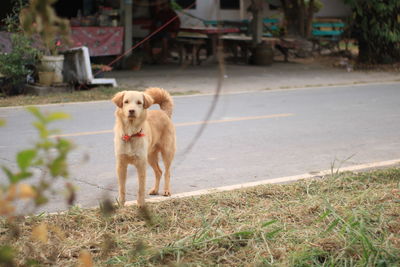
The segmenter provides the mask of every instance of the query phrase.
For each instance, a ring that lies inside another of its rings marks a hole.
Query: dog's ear
[[[154,102],[153,98],[149,95],[145,93],[143,93],[143,98],[144,102],[143,107],[146,109],[150,107]]]
[[[120,108],[122,108],[123,104],[123,99],[125,91],[121,91],[114,95],[113,99],[112,97],[112,102],[117,106]]]

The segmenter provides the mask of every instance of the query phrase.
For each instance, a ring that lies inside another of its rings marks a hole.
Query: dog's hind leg
[[[151,153],[148,158],[148,161],[152,168],[153,168],[155,176],[155,184],[154,186],[149,192],[150,195],[158,195],[159,188],[161,176],[162,176],[162,171],[158,163],[158,155],[159,151],[154,151],[156,152]]]
[[[165,177],[164,190],[163,195],[165,196],[169,196],[171,195],[170,186],[170,168],[172,161],[173,160],[175,151],[173,150],[165,150],[161,151],[164,164],[165,168],[165,172],[164,177]]]

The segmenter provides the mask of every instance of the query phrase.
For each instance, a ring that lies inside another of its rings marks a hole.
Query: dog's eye
[[[138,106],[139,105],[142,105],[142,102],[141,101],[137,101]]]
[[[129,100],[125,100],[124,103],[127,104],[129,103]]]

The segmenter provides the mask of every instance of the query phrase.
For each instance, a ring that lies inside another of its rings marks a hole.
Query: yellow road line
[[[177,127],[190,126],[206,124],[214,124],[230,122],[246,121],[253,120],[265,119],[276,118],[294,116],[294,114],[292,113],[284,113],[282,114],[278,114],[264,115],[258,116],[240,117],[225,119],[218,120],[200,121],[195,122],[177,123],[174,125]],[[50,137],[68,137],[85,136],[89,135],[106,134],[114,132],[111,130],[104,130],[102,131],[82,132],[66,134],[56,135]]]
[[[111,130],[102,130],[104,131],[100,131],[84,132],[73,133],[67,134],[63,134],[50,136],[51,138],[64,137],[68,137],[85,136],[89,135],[106,134],[114,132]]]
[[[291,113],[287,113],[285,114],[278,114],[266,115],[258,116],[240,117],[227,119],[217,120],[201,121],[195,122],[179,123],[175,124],[176,127],[185,126],[189,126],[205,124],[213,124],[229,122],[233,122],[251,120],[266,119],[271,118],[275,118],[292,116],[295,115]]]

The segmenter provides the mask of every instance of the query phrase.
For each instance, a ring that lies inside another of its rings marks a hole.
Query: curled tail
[[[151,88],[146,89],[144,93],[147,94],[153,98],[154,102],[154,104],[159,104],[160,108],[171,118],[173,110],[173,100],[169,93],[165,90],[161,88],[153,87]]]

